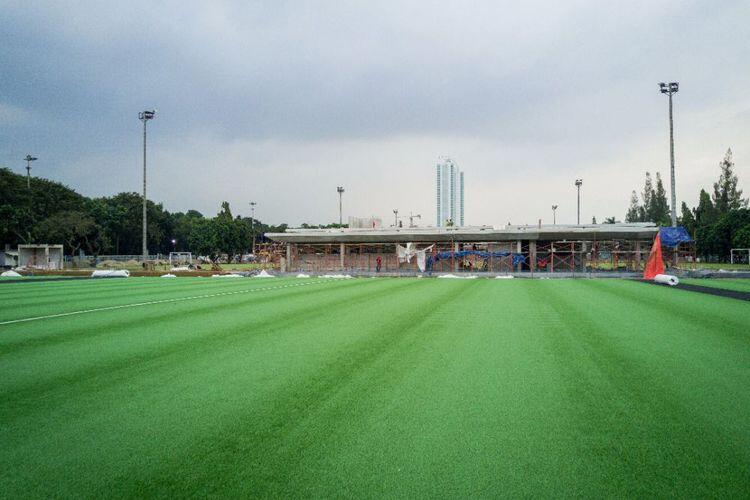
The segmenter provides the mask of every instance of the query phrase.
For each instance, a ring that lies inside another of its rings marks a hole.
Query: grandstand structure
[[[267,233],[266,237],[278,243],[283,250],[280,259],[281,270],[286,272],[413,273],[538,273],[641,272],[660,228],[652,223],[615,224],[512,226],[497,228],[489,226],[362,229],[289,229],[284,233]],[[670,266],[696,262],[693,242],[682,241],[666,249],[664,254]]]

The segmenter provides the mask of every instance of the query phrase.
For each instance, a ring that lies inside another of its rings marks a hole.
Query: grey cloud
[[[613,167],[629,170],[624,182],[639,182],[643,170],[661,167],[666,103],[655,87],[660,79],[680,79],[684,89],[678,96],[678,158],[687,168],[700,153],[685,142],[700,130],[689,117],[713,117],[712,110],[725,108],[728,94],[738,112],[703,134],[736,142],[746,136],[748,101],[741,93],[750,81],[746,23],[750,9],[746,2],[578,2],[504,3],[328,2],[94,3],[75,4],[11,2],[5,5],[0,48],[0,110],[15,109],[12,120],[0,120],[0,162],[8,163],[32,148],[45,158],[50,173],[81,189],[117,191],[124,185],[136,187],[139,139],[136,111],[149,105],[161,111],[152,126],[154,153],[165,172],[198,174],[207,162],[216,162],[218,173],[228,169],[220,164],[227,151],[247,168],[230,172],[243,184],[259,175],[284,177],[273,168],[303,179],[311,169],[337,177],[364,178],[373,206],[354,207],[369,212],[379,201],[391,205],[389,179],[394,175],[427,192],[421,210],[428,211],[432,162],[440,153],[456,156],[473,181],[502,190],[506,180],[533,174],[537,184]],[[166,205],[181,209],[197,201],[208,207],[217,205],[223,186],[190,196],[164,187]],[[601,214],[623,211],[631,186],[603,186],[623,198],[595,209]],[[279,191],[280,217],[298,220],[282,184],[264,180]],[[473,199],[476,224],[492,217],[491,200]],[[541,209],[523,201],[508,204],[509,217],[519,218]],[[310,194],[305,212],[324,218],[323,201]],[[111,186],[91,177],[100,168],[112,169]],[[405,158],[403,174],[389,169],[399,156]],[[351,156],[331,170],[324,167],[343,154]],[[389,164],[377,162],[378,155],[389,156]],[[295,157],[294,151],[307,151],[306,158]]]

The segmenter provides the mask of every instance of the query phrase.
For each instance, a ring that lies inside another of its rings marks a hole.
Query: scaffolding
[[[453,230],[444,228],[397,229],[366,231],[353,229],[321,230],[304,230],[268,235],[276,243],[271,252],[277,259],[282,270],[293,272],[316,273],[342,272],[353,273],[394,273],[399,274],[428,273],[507,273],[553,274],[642,273],[659,227],[652,225],[635,225],[614,225],[558,227],[550,228],[522,227],[499,230],[485,227]],[[695,248],[693,242],[680,244],[677,248],[665,248],[663,254],[668,267],[695,266]],[[398,245],[406,247],[407,241],[412,251],[425,251],[425,270],[420,270],[416,258],[399,262]]]

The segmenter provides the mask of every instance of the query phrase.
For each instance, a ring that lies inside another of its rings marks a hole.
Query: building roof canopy
[[[366,229],[289,229],[283,233],[266,233],[267,237],[275,241],[289,243],[321,244],[344,243],[393,243],[416,242],[445,242],[449,241],[470,242],[484,242],[528,240],[550,241],[571,240],[644,239],[653,239],[659,230],[658,226],[652,223],[622,223],[614,224],[511,226],[500,228],[489,226],[402,228]]]

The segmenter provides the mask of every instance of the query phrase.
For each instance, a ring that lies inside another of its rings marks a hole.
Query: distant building
[[[37,244],[22,244],[18,246],[18,263],[19,267],[52,270],[58,270],[63,269],[63,245]]]
[[[348,221],[348,228],[369,229],[380,229],[382,226],[382,219],[374,217],[357,217],[349,216]]]
[[[436,227],[444,227],[448,225],[461,226],[465,226],[464,215],[464,172],[460,171],[451,159],[442,157],[440,158],[436,167]]]

